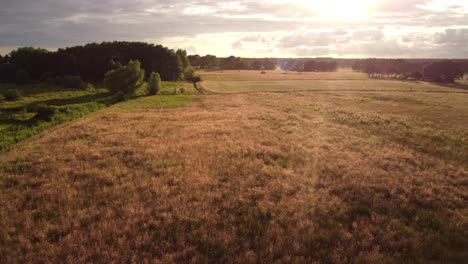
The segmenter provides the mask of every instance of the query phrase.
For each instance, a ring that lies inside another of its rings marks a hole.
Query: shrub
[[[122,102],[127,100],[128,99],[127,95],[123,92],[120,91],[116,93],[115,98],[117,102]]]
[[[35,106],[34,105],[33,111],[36,112],[35,119],[40,120],[47,121],[51,121],[53,118],[55,114],[55,109],[45,104],[42,103]]]
[[[16,101],[20,99],[21,98],[21,94],[19,90],[15,89],[9,89],[5,91],[3,95],[5,99],[5,100],[10,101]]]
[[[195,73],[192,67],[189,67],[185,70],[184,75],[184,79],[188,81],[191,81]]]
[[[148,82],[148,87],[149,87],[148,91],[149,95],[157,95],[161,88],[161,79],[159,73],[155,72],[152,72],[150,75]]]
[[[192,80],[190,80],[194,83],[197,83],[202,81],[202,80],[201,76],[193,76]]]
[[[141,65],[139,61],[135,60],[136,61],[131,61],[125,66],[112,70],[108,71],[105,75],[104,82],[106,86],[111,92],[116,94],[119,92],[126,94],[130,94],[136,91],[138,87],[142,84],[144,76],[144,70],[141,69]]]
[[[26,84],[30,82],[30,76],[28,72],[26,70],[22,69],[16,72],[15,80],[17,84]]]

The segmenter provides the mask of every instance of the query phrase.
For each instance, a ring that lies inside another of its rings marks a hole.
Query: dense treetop
[[[42,49],[28,47],[20,48],[10,53],[7,61],[2,58],[4,64],[7,62],[14,65],[17,70],[22,69],[27,71],[33,80],[40,80],[42,76],[48,73],[54,73],[58,75],[78,75],[87,81],[102,81],[106,72],[116,68],[116,65],[126,65],[131,60],[138,60],[141,64],[142,69],[148,74],[152,72],[158,72],[163,80],[180,80],[184,78],[184,73],[190,66],[187,54],[184,50],[179,50],[175,51],[164,46],[138,42],[131,42],[115,41],[113,42],[93,43],[82,46],[70,47],[53,52]],[[10,81],[5,78],[6,73],[0,73],[1,81]],[[10,71],[12,66],[2,66],[0,71],[5,68]]]

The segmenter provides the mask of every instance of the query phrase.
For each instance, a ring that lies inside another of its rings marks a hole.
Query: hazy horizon
[[[4,55],[20,46],[42,47],[50,50],[89,43],[115,40],[140,41],[165,45],[174,49],[181,48],[192,54],[226,56],[287,58],[291,57],[378,58],[468,58],[468,2],[459,0],[376,0],[348,1],[340,0],[318,1],[292,0],[285,3],[276,0],[268,1],[215,1],[181,0],[98,1],[79,1],[36,0],[32,3],[22,0],[4,0],[0,12],[0,54]]]

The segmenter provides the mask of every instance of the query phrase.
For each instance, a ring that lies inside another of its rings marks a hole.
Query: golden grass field
[[[203,72],[203,87],[211,92],[203,95],[178,96],[175,103],[167,96],[146,97],[117,105],[49,130],[0,154],[0,255],[3,263],[43,262],[232,263],[465,263],[468,258],[468,90],[445,87],[428,83],[370,80],[360,74],[347,71],[327,74],[302,74],[287,80],[293,73],[219,72]]]

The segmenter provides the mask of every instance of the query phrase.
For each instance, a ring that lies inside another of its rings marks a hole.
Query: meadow
[[[302,73],[224,71],[220,72],[201,72],[205,94],[201,95],[192,90],[185,94],[170,95],[171,86],[166,95],[143,97],[113,105],[86,117],[64,123],[17,144],[0,154],[0,255],[5,263],[45,261],[50,262],[272,263],[465,263],[468,258],[468,191],[468,91],[464,82],[451,87],[427,83],[368,79],[365,75],[348,71],[333,73]]]

